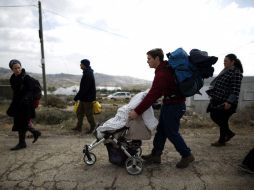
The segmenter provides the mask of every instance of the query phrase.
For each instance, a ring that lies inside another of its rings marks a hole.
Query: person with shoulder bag
[[[21,62],[18,60],[14,59],[9,62],[9,66],[13,73],[10,78],[10,82],[13,93],[12,101],[7,111],[7,115],[14,118],[14,123],[11,131],[18,131],[19,137],[19,141],[17,145],[10,150],[19,150],[27,147],[25,139],[26,137],[26,132],[29,131],[33,134],[34,138],[34,143],[38,139],[41,134],[39,131],[30,126],[30,122],[32,118],[35,118],[35,110],[33,96],[33,81],[30,76],[26,74],[25,69],[22,69]]]

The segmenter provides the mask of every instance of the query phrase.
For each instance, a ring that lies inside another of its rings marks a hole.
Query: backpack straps
[[[177,85],[178,84],[177,79],[175,72],[173,68],[170,64],[166,64],[168,65],[165,65],[165,69],[166,69],[170,71],[170,74],[172,74],[174,79],[175,89],[175,91],[171,91],[173,92],[171,94],[166,96],[164,94],[164,99],[169,99],[167,100],[172,99],[173,99],[177,98],[182,97],[182,96]]]

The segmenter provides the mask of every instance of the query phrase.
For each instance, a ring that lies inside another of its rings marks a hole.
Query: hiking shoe
[[[188,167],[189,164],[195,160],[194,156],[192,154],[186,157],[182,157],[181,159],[176,165],[177,168],[184,168]]]
[[[26,146],[26,143],[18,143],[16,146],[10,149],[12,151],[14,151],[26,148],[27,144]]]
[[[85,132],[85,134],[89,134],[93,133],[93,130],[89,130]]]
[[[152,163],[159,164],[161,163],[161,156],[157,155],[149,154],[150,155],[145,155],[141,156],[142,159],[148,163]]]
[[[35,131],[33,135],[34,139],[32,143],[35,143],[41,135],[41,132],[39,131]]]
[[[217,142],[211,143],[211,146],[219,147],[227,145],[224,143],[220,143],[219,141],[215,141]]]
[[[90,134],[94,132],[95,130],[94,126],[93,128],[91,128],[87,131],[84,133],[89,134]]]
[[[76,127],[71,129],[74,131],[81,132],[82,130],[82,128],[80,127]]]
[[[234,134],[236,133],[231,133],[231,134],[226,136],[225,138],[225,142],[227,142],[236,135]]]

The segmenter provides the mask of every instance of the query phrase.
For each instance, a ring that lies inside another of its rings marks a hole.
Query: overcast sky
[[[188,52],[193,48],[205,50],[211,55],[220,57],[215,66],[215,75],[222,70],[224,56],[229,53],[235,53],[242,62],[244,69],[244,75],[254,75],[254,0],[146,0],[42,0],[45,55],[46,74],[59,73],[81,74],[80,60],[85,58],[89,59],[95,72],[113,75],[133,76],[138,78],[152,80],[154,75],[154,70],[149,68],[146,58],[146,51],[155,48],[161,48],[167,53],[179,47],[183,47]],[[27,71],[41,73],[41,62],[40,43],[38,35],[38,0],[0,0],[0,67],[8,68],[9,60],[15,58],[20,60]]]

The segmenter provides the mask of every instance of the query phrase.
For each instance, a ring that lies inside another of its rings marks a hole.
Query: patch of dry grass
[[[47,106],[59,108],[66,108],[67,106],[67,98],[63,96],[49,95],[47,97]],[[45,107],[45,103],[44,102],[42,98],[41,102]]]
[[[75,117],[75,116],[74,112],[63,110],[57,108],[49,107],[41,107],[41,108],[37,110],[36,115],[36,119],[33,120],[37,123],[51,125],[58,124],[62,123],[62,122],[70,119]]]
[[[237,113],[233,115],[232,119],[229,121],[234,125],[240,125],[238,126],[245,125],[254,126],[254,104],[250,104],[252,105],[247,106],[243,109],[241,111],[237,111]]]
[[[183,117],[182,116],[181,122],[181,126],[184,127],[197,128],[208,127],[212,127],[214,125],[212,121],[207,117],[203,116],[200,114],[198,114],[190,110],[189,109]]]

